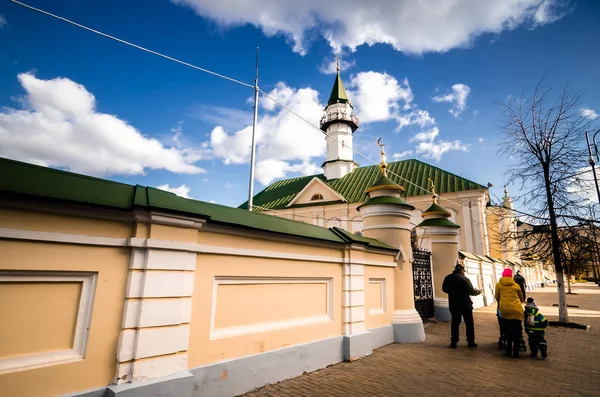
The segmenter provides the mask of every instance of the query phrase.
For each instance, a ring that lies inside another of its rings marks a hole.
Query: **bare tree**
[[[590,120],[581,115],[578,105],[582,92],[571,90],[567,84],[553,99],[552,90],[544,86],[542,80],[537,85],[531,95],[522,94],[518,100],[510,99],[502,106],[505,123],[502,129],[505,138],[499,150],[502,154],[516,161],[508,173],[511,182],[519,183],[523,192],[516,201],[524,202],[531,212],[529,223],[548,226],[550,239],[538,238],[533,246],[542,253],[549,250],[556,274],[559,300],[559,322],[568,322],[568,316],[563,271],[564,273],[559,227],[571,224],[582,218],[578,212],[580,207],[579,198],[573,191],[573,183],[578,181],[578,170],[585,168],[585,156],[582,141],[585,131],[589,128]]]
[[[589,270],[593,261],[593,252],[592,247],[588,243],[590,240],[589,235],[590,229],[583,227],[567,227],[560,230],[561,244],[560,248],[562,264],[567,278],[568,294],[572,294],[571,285],[571,277],[576,277]]]

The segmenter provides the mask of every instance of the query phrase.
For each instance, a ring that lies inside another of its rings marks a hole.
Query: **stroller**
[[[499,339],[498,342],[498,348],[501,350],[505,350],[507,341],[503,324],[503,320],[500,316],[500,311],[498,307],[497,312],[497,316],[500,333]],[[520,341],[519,350],[523,352],[527,350],[525,341],[522,332],[520,336]]]

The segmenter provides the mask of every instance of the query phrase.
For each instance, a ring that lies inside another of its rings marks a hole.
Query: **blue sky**
[[[501,112],[497,104],[533,85],[545,74],[547,83],[560,86],[569,81],[575,89],[586,89],[580,108],[600,113],[600,4],[594,1],[509,0],[482,7],[474,0],[448,0],[445,7],[415,6],[413,2],[381,2],[375,11],[364,2],[331,2],[325,7],[312,0],[299,4],[268,0],[256,1],[251,10],[231,5],[234,0],[215,2],[191,0],[140,2],[30,0],[28,4],[191,63],[251,84],[254,78],[254,49],[260,46],[260,86],[317,125],[335,77],[323,71],[333,60],[333,53],[340,51],[344,64],[343,79],[362,123],[355,135],[355,149],[377,160],[376,138],[383,137],[389,158],[408,152],[402,158],[417,158],[478,182],[494,184],[493,192],[500,197],[509,161],[496,155],[500,137]],[[0,6],[0,155],[134,184],[176,187],[197,199],[235,206],[247,200],[248,172],[248,135],[252,112],[252,90],[124,45],[5,1]],[[318,172],[324,157],[324,138],[301,121],[261,97],[256,193],[273,179]],[[360,165],[369,165],[368,160],[355,156]]]

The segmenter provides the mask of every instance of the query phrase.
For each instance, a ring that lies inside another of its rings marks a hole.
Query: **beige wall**
[[[28,230],[45,231],[58,233],[77,234],[92,236],[99,236],[121,238],[128,238],[132,236],[133,226],[131,223],[112,221],[113,220],[92,219],[68,215],[63,215],[5,208],[0,208],[0,227]]]
[[[12,240],[0,240],[0,302],[12,302],[0,307],[0,318],[5,319],[0,325],[0,360],[52,352],[72,352],[78,347],[83,305],[89,297],[91,317],[84,358],[70,358],[68,362],[45,362],[31,368],[0,371],[0,395],[33,397],[58,395],[160,376],[210,363],[342,335],[344,311],[353,312],[343,304],[343,262],[360,264],[355,269],[363,268],[362,261],[383,262],[394,265],[395,253],[365,251],[362,246],[355,249],[346,246],[297,240],[279,234],[276,240],[266,238],[266,232],[243,237],[243,229],[232,230],[242,235],[225,234],[230,229],[204,225],[200,230],[174,226],[131,223],[1,208],[0,226],[13,231]],[[366,314],[366,325],[371,328],[390,324],[394,305],[394,267],[364,266],[367,300],[367,311],[385,303],[385,312]],[[170,249],[93,246],[84,244],[125,244],[128,237],[166,241]],[[37,238],[53,238],[52,233],[121,238],[117,240],[73,238],[73,243],[49,243],[33,240]],[[208,254],[185,251],[193,245],[178,245],[173,242],[197,243],[217,251],[223,246],[223,253]],[[253,254],[271,256],[275,258],[229,255],[230,249],[251,249]],[[31,241],[18,241],[26,230],[45,231],[49,234],[31,236]],[[40,279],[8,280],[16,274],[25,277],[43,275]],[[67,278],[73,273],[89,277],[84,282]],[[174,306],[179,317],[163,311]],[[336,262],[319,262],[319,255]],[[294,259],[276,258],[280,255],[298,257]],[[369,278],[384,282],[370,285]],[[144,316],[135,314],[143,307]],[[385,286],[385,300],[380,296]],[[171,338],[171,334],[185,337]],[[68,279],[51,279],[60,276]]]
[[[342,296],[341,289],[342,266],[338,264],[212,255],[201,255],[197,257],[193,301],[188,364],[190,368],[217,361],[273,350],[287,346],[335,336],[342,334],[341,301]],[[329,305],[331,319],[310,324],[294,326],[294,321],[300,324],[315,317],[327,315],[325,308]],[[273,321],[287,321],[288,325],[281,328]],[[330,291],[328,295],[323,283],[330,279]],[[216,284],[215,278],[230,285]],[[214,325],[210,326],[214,309]]]
[[[260,234],[254,233],[254,237],[249,237],[220,233],[206,231],[201,228],[197,235],[197,243],[205,245],[235,248],[240,249],[262,250],[274,252],[295,254],[319,256],[338,258],[342,255],[343,249],[330,248],[308,243],[304,244],[294,243],[284,241],[275,241],[260,238]],[[281,240],[286,239],[282,235]]]
[[[0,389],[5,396],[18,397],[52,396],[104,386],[111,382],[115,371],[115,356],[121,323],[129,261],[129,250],[124,248],[104,248],[28,242],[0,241],[0,270],[16,270],[97,272],[97,285],[85,360],[15,372],[0,374]],[[19,287],[0,283],[0,297],[3,303],[0,307],[2,341],[10,340],[16,345],[1,348],[0,358],[45,351],[61,350],[71,344],[72,328],[76,318],[73,299],[78,299],[77,291],[80,287],[71,283],[39,284],[24,283]],[[40,221],[39,231],[49,226]],[[3,298],[10,298],[10,307]],[[28,226],[37,228],[33,221]],[[56,218],[39,217],[44,220]],[[80,231],[86,232],[82,225]],[[90,225],[92,231],[96,225]]]
[[[365,266],[365,316],[367,329],[386,326],[391,324],[392,317],[394,309],[394,268],[379,267],[369,266]],[[382,286],[384,290],[383,301],[382,300]],[[375,310],[375,314],[370,312]],[[379,311],[380,308],[385,310]]]

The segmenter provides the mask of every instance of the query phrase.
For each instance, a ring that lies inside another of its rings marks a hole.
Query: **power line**
[[[65,22],[94,33],[138,49],[183,65],[212,75],[250,88],[254,88],[254,86],[243,82],[209,70],[172,57],[127,41],[94,29],[46,11],[29,5],[15,0],[9,0],[16,4],[32,10],[52,17]]]

